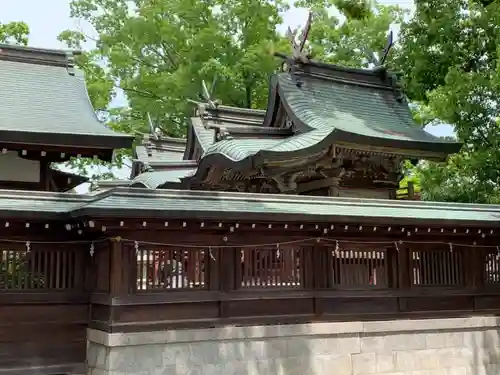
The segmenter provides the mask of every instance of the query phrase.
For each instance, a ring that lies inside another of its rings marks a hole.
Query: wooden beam
[[[329,187],[335,184],[336,180],[336,178],[326,178],[328,179],[317,180],[298,184],[297,189],[296,188],[297,193],[301,193],[305,192],[319,189]]]

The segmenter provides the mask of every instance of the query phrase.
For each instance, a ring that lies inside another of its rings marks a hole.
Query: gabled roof
[[[135,156],[138,162],[145,164],[160,166],[164,163],[174,162],[182,160],[186,147],[186,139],[148,135],[143,138],[142,144],[135,147]]]
[[[298,64],[290,71],[274,75],[271,79],[268,108],[264,117],[262,111],[224,107],[212,108],[205,106],[198,110],[198,116],[191,118],[191,127],[188,137],[188,145],[200,147],[199,168],[192,180],[202,180],[212,166],[217,165],[237,171],[261,166],[264,162],[287,160],[306,157],[328,149],[332,145],[373,150],[416,158],[444,159],[448,155],[459,151],[462,144],[433,136],[414,123],[405,98],[394,76],[382,67],[369,70],[346,68],[311,61],[306,64]],[[285,117],[292,121],[294,125],[283,125]],[[272,135],[271,130],[277,131]]]
[[[173,167],[169,170],[154,171],[148,171],[140,174],[130,182],[129,187],[143,187],[151,189],[177,188],[181,188],[182,179],[192,175],[196,170],[196,165],[192,166],[187,165],[185,166],[181,165],[177,167]]]
[[[186,149],[186,139],[175,138],[160,136],[156,134],[144,136],[142,145],[135,148],[135,155],[136,159],[133,162],[131,179],[124,186],[140,187],[144,187],[152,189],[171,187],[179,187],[182,179],[194,173],[197,166],[197,162],[193,160],[183,160]]]
[[[3,143],[26,144],[30,143],[66,147],[100,149],[110,150],[131,147],[133,139],[131,136],[115,132],[108,128],[98,120],[90,102],[83,74],[74,67],[74,53],[69,51],[52,50],[6,45],[0,45],[0,139]]]
[[[80,185],[89,181],[89,178],[77,174],[59,170],[52,168],[52,176],[54,180],[55,186],[58,191],[65,192],[70,190]]]
[[[134,158],[132,167],[131,178],[134,179],[139,174],[141,169],[159,168],[162,169],[164,165],[174,162],[178,162],[182,160],[186,149],[186,139],[173,138],[169,137],[162,137],[156,134],[152,134],[143,136],[142,144],[135,147],[134,152]]]
[[[62,193],[7,191],[0,191],[0,217],[11,218],[17,217],[34,218],[39,217],[57,219],[103,217],[161,218],[235,221],[248,221],[252,220],[286,222],[301,221],[313,223],[345,223],[390,225],[394,224],[479,226],[500,227],[500,205],[463,204],[434,202],[364,199],[355,198],[316,197],[201,191],[163,190],[116,187],[101,192],[82,195]]]

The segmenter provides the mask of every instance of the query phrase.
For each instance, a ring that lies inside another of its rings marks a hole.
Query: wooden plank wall
[[[457,231],[452,228],[424,231],[412,230],[415,239],[424,244],[401,241],[410,235],[396,226],[391,232],[394,237],[373,236],[374,228],[370,228],[368,237],[366,228],[342,226],[338,230],[342,242],[314,240],[305,241],[310,233],[300,236],[295,231],[287,235],[270,225],[260,226],[269,230],[255,230],[253,238],[248,230],[219,234],[192,230],[185,236],[171,222],[168,230],[158,230],[149,222],[148,229],[132,233],[120,232],[121,240],[102,252],[102,257],[110,261],[110,267],[101,268],[116,270],[117,274],[101,275],[103,291],[109,286],[110,292],[93,293],[91,305],[91,327],[111,332],[143,331],[176,328],[221,326],[228,324],[240,325],[322,321],[336,321],[459,316],[500,312],[500,257],[496,247],[482,248],[471,244],[482,239],[484,244],[497,243],[499,237],[465,233],[452,237]],[[253,247],[245,244],[259,242],[266,244],[279,242],[283,244]],[[120,262],[121,266],[113,265],[112,259]],[[128,241],[127,237],[145,240]]]
[[[85,254],[80,246],[12,243],[2,243],[0,253],[0,373],[17,374],[61,374],[81,369],[85,362],[86,342],[86,331],[89,313],[89,295],[86,291]]]

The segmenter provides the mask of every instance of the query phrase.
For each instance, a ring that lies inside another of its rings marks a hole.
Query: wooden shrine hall
[[[329,322],[399,321],[403,319],[435,319],[492,315],[500,313],[500,206],[433,202],[396,199],[403,160],[442,160],[462,147],[458,143],[434,137],[414,124],[404,95],[395,76],[382,65],[363,70],[315,62],[294,49],[294,57],[286,57],[283,71],[270,78],[267,110],[236,108],[221,105],[206,92],[205,102],[194,105],[185,140],[168,138],[154,129],[135,147],[131,179],[103,182],[91,193],[77,194],[66,192],[87,179],[59,170],[54,165],[78,156],[110,160],[114,150],[132,147],[133,138],[112,131],[96,119],[81,73],[74,66],[73,53],[4,45],[0,47],[0,243],[0,374],[167,374],[151,361],[162,356],[161,365],[173,374],[182,374],[180,358],[196,346],[177,352],[177,362],[167,362],[165,351],[158,354],[159,341],[147,346],[142,340],[157,340],[163,334],[179,337],[195,331],[209,340],[208,332],[229,327],[285,326]],[[109,352],[124,347],[120,360],[112,365]],[[225,374],[244,374],[226,369]]]

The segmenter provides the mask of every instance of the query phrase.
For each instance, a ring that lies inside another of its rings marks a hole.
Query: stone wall
[[[88,375],[311,375],[500,375],[500,332],[498,328],[498,318],[490,317],[469,318],[368,322],[302,324],[281,326],[230,327],[213,329],[161,331],[145,333],[111,334],[94,330],[88,330]]]

